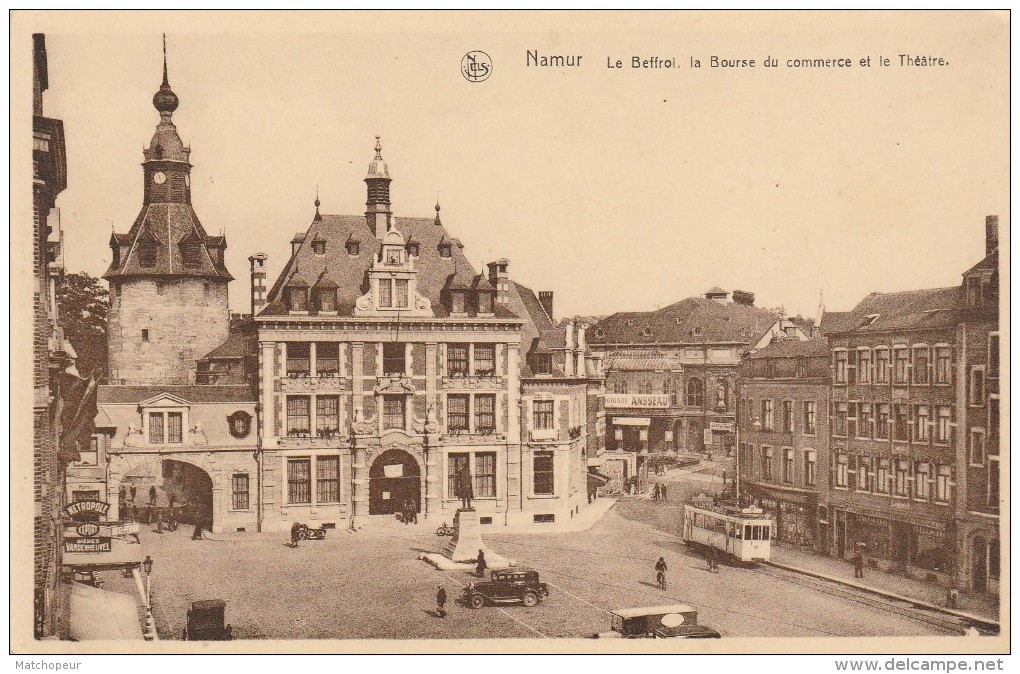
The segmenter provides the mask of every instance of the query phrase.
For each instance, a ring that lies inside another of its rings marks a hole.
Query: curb
[[[1001,629],[999,621],[974,614],[956,610],[914,598],[862,585],[828,575],[769,560],[766,564],[792,572],[810,576],[881,596],[886,598],[909,603],[919,607],[964,619],[976,623],[993,626],[997,629]]]

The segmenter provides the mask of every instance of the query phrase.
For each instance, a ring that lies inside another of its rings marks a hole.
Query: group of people
[[[659,483],[655,483],[653,488],[653,492],[652,497],[654,501],[667,501],[667,489],[665,484]]]
[[[404,501],[399,512],[402,520],[405,525],[412,523],[418,524],[417,513],[417,506],[414,500],[409,499]]]

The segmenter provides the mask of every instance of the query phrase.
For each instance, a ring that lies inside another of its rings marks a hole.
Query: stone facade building
[[[796,324],[752,305],[729,301],[729,293],[716,287],[697,297],[691,297],[653,312],[620,312],[595,323],[589,337],[590,348],[605,359],[606,461],[612,464],[604,469],[627,480],[642,472],[646,455],[657,452],[712,452],[725,455],[734,449],[735,394],[737,368],[746,352],[763,347],[780,334],[797,339],[807,338]]]
[[[776,540],[826,550],[818,541],[827,541],[828,435],[829,354],[827,341],[822,337],[804,341],[780,340],[748,356],[740,366],[737,382],[739,441],[740,496],[743,502],[755,502],[776,520]]]
[[[588,386],[597,369],[584,350],[584,328],[556,329],[552,319],[552,295],[536,294],[510,279],[506,259],[489,264],[488,274],[478,274],[464,256],[462,244],[443,227],[438,204],[434,218],[398,218],[391,213],[389,172],[378,143],[366,177],[367,199],[365,215],[332,215],[316,213],[308,229],[292,239],[292,255],[256,317],[259,355],[260,455],[266,530],[287,529],[294,520],[349,527],[354,519],[412,509],[431,519],[451,521],[461,503],[458,476],[466,469],[472,477],[474,503],[483,524],[567,521],[586,503],[586,450],[589,425]]]

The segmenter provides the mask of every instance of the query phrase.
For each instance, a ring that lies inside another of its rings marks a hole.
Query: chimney
[[[553,291],[538,291],[538,299],[551,320],[553,320]]]
[[[571,377],[575,376],[575,358],[574,349],[575,345],[574,338],[574,324],[572,320],[567,320],[565,327],[565,355],[564,372],[566,376]]]
[[[509,260],[502,258],[496,261],[488,263],[488,279],[490,283],[496,290],[495,301],[499,304],[509,304],[510,282],[508,272]]]
[[[251,284],[250,288],[251,300],[251,311],[253,317],[257,315],[266,307],[266,276],[265,263],[268,257],[265,253],[258,253],[249,258],[251,274]]]
[[[997,252],[998,246],[998,215],[987,215],[985,224],[986,230],[986,256],[989,256]]]
[[[582,323],[577,323],[577,337],[576,344],[578,351],[583,352],[587,351],[586,334],[586,326]]]

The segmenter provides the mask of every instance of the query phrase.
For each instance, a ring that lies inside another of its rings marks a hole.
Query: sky
[[[102,275],[110,262],[110,231],[127,232],[142,206],[142,155],[159,119],[150,102],[162,79],[162,32],[166,31],[170,82],[181,103],[173,119],[192,152],[192,203],[208,234],[227,233],[232,310],[248,310],[247,256],[265,251],[272,282],[286,261],[292,236],[310,226],[317,190],[324,213],[364,213],[366,172],[378,134],[391,175],[395,215],[432,217],[438,194],[444,224],[479,271],[499,256],[509,258],[511,278],[536,290],[554,290],[556,316],[652,310],[717,286],[754,292],[758,304],[815,317],[821,291],[828,310],[848,310],[870,292],[957,285],[961,274],[984,255],[984,217],[999,213],[1005,240],[1009,221],[1009,145],[1008,16],[985,13],[854,14],[721,12],[705,14],[276,14],[272,15],[116,14],[102,19],[60,13],[24,18],[24,32],[45,31],[50,73],[44,114],[64,121],[69,187],[59,196],[67,270]],[[460,73],[460,60],[470,50],[484,50],[493,61],[491,78],[469,83]],[[853,58],[853,68],[762,68],[766,55],[784,65],[789,58]],[[526,52],[583,56],[579,68],[528,67]],[[899,67],[900,53],[942,56],[948,67]],[[633,55],[676,59],[673,69],[630,69]],[[756,68],[709,68],[710,56],[757,60]]]

